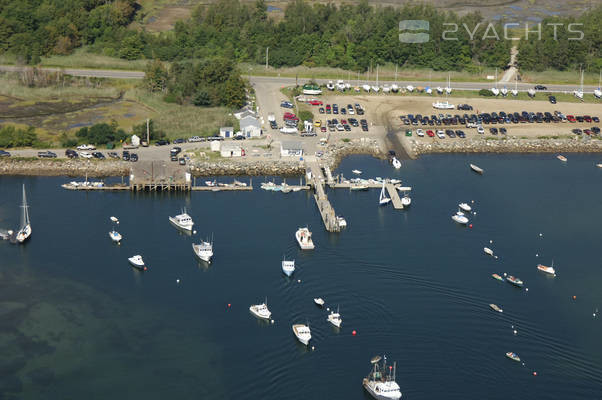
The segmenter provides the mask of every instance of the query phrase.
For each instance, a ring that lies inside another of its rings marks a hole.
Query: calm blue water
[[[365,171],[363,176],[398,177],[413,188],[411,209],[402,211],[377,206],[378,190],[366,192],[328,191],[335,209],[347,219],[349,227],[339,235],[325,232],[312,197],[307,193],[195,193],[191,195],[70,192],[58,187],[68,179],[0,177],[0,229],[18,225],[21,183],[26,183],[34,235],[24,247],[0,241],[0,399],[126,398],[131,399],[367,399],[360,382],[370,369],[370,356],[386,353],[389,360],[397,360],[397,378],[406,399],[593,399],[602,397],[602,319],[591,314],[602,307],[602,262],[599,251],[599,227],[602,220],[602,170],[593,165],[601,160],[595,155],[569,155],[565,165],[550,155],[472,155],[426,156],[395,171],[385,162],[361,156],[344,159],[339,170],[349,177],[353,168]],[[179,234],[166,220],[185,206],[196,221],[197,237],[215,236],[215,262],[209,267],[196,261],[191,250],[192,238]],[[473,229],[457,226],[450,217],[460,201],[474,201]],[[326,322],[327,312],[314,306],[312,297],[322,296],[330,307],[340,307],[344,327],[338,332]],[[294,230],[307,224],[313,232],[317,250],[301,253],[293,238]],[[294,340],[291,324],[310,322],[315,350],[310,352]],[[260,323],[249,314],[248,307],[266,297],[276,323]],[[115,247],[108,238],[111,214],[120,217],[124,244]],[[490,278],[493,272],[515,274],[525,282],[528,292]],[[297,260],[297,271],[291,281],[279,271],[283,255]],[[150,271],[141,274],[128,266],[127,256],[142,253]],[[553,259],[558,276],[552,279],[535,270],[538,262],[550,265]],[[470,161],[486,169],[484,176],[475,175],[467,168]],[[505,359],[506,351],[518,352],[525,365]],[[481,248],[490,246],[500,258],[486,257]],[[489,310],[489,302],[503,307],[503,315]]]

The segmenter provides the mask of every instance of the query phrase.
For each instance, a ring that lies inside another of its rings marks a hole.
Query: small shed
[[[219,136],[226,138],[229,138],[234,136],[234,128],[232,127],[220,127],[219,134]]]
[[[281,147],[280,154],[281,152],[281,157],[296,156],[302,156],[303,154],[303,148],[301,142],[295,141],[282,141],[281,143]]]
[[[240,157],[245,155],[244,148],[243,150],[241,146],[235,144],[231,144],[227,143],[222,145],[220,151],[221,157],[229,158],[234,157]]]
[[[240,120],[240,130],[244,136],[249,137],[257,137],[261,136],[262,131],[261,130],[261,124],[258,119],[254,117],[249,115],[244,117]]]
[[[221,148],[221,141],[217,140],[214,140],[210,142],[210,150],[215,152],[219,152]]]

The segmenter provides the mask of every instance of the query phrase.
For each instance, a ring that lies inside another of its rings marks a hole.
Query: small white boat
[[[370,89],[376,93],[378,93],[380,91],[380,87],[375,85],[373,85],[370,87],[372,88]]]
[[[408,192],[404,192],[404,196],[401,198],[401,202],[404,207],[409,207],[411,204],[411,199],[407,193]]]
[[[23,183],[22,190],[22,196],[23,202],[21,206],[22,210],[21,216],[20,229],[16,234],[15,238],[18,243],[24,243],[31,236],[32,232],[31,224],[30,222],[28,210],[29,207],[26,200],[26,194],[24,185]]]
[[[442,94],[443,92],[443,88],[439,87],[437,87],[436,90],[438,94]]]
[[[119,224],[119,221],[117,217],[113,216],[112,217],[111,215],[110,220],[113,222],[117,224]]]
[[[305,345],[308,345],[310,340],[311,340],[311,332],[309,326],[302,324],[295,324],[291,326],[296,337],[299,341],[300,342]]]
[[[193,251],[197,257],[206,262],[210,264],[213,256],[212,242],[201,241],[201,244],[192,244]]]
[[[490,308],[491,308],[495,311],[501,313],[503,312],[503,309],[502,309],[495,304],[491,303],[493,304],[489,304]]]
[[[547,266],[540,264],[536,265],[538,270],[553,276],[556,276],[555,270],[553,266],[553,260],[552,262],[552,266]]]
[[[192,230],[194,223],[191,217],[187,214],[185,210],[182,213],[173,217],[169,216],[169,220],[175,227],[188,232],[192,232]]]
[[[382,89],[383,91],[383,93],[389,93],[390,91],[391,90],[389,85],[388,84],[384,84]]]
[[[289,260],[283,259],[282,264],[282,270],[284,274],[290,277],[294,272],[295,270],[295,260]]]
[[[459,205],[460,209],[464,210],[462,211],[470,212],[472,210],[470,206],[466,203],[460,203]]]
[[[386,196],[385,189],[385,183],[383,180],[382,187],[379,198],[379,205],[386,205],[392,200]]]
[[[559,155],[558,154],[557,159],[563,162],[567,162],[567,158],[561,155]]]
[[[506,86],[504,86],[500,91],[501,95],[505,97],[508,95],[508,90]]]
[[[440,101],[432,103],[433,108],[438,109],[448,109],[448,110],[456,108],[455,107],[455,106],[447,101],[443,102]]]
[[[135,255],[129,258],[128,259],[128,260],[132,266],[140,270],[142,270],[146,271],[148,269],[145,265],[141,255]]]
[[[122,239],[122,235],[113,229],[113,230],[109,232],[109,235],[112,241],[119,244]]]
[[[598,163],[600,164],[596,164],[597,167],[602,168],[602,163]]]
[[[395,83],[391,85],[391,92],[396,93],[399,91],[399,86]]]
[[[300,228],[296,231],[295,236],[296,239],[299,245],[302,250],[307,250],[314,249],[314,244],[312,238],[312,234],[307,227],[303,227],[305,228]]]
[[[360,170],[355,169],[351,171],[355,174],[358,175],[362,174],[362,171]]]
[[[484,253],[485,253],[490,256],[494,256],[494,254],[493,250],[487,247],[484,247]]]
[[[532,98],[535,97],[536,93],[537,92],[533,89],[531,88],[527,90],[527,92],[528,96]]]
[[[339,310],[337,306],[337,312],[331,311],[327,318],[327,321],[331,323],[333,325],[339,329],[342,323],[342,319],[339,313]]]
[[[371,364],[373,364],[373,369],[367,377],[363,379],[362,383],[365,390],[374,398],[378,400],[399,400],[402,396],[399,385],[395,382],[396,368],[396,364],[389,368],[388,374],[387,375],[386,355],[382,364],[380,366],[381,356],[376,356],[371,359]]]
[[[370,85],[366,84],[362,85],[363,90],[367,92],[370,92],[371,88]]]
[[[455,222],[460,224],[465,225],[468,223],[468,218],[460,211],[459,211],[451,217]]]
[[[395,169],[397,169],[401,168],[401,162],[395,157],[393,157],[392,160],[392,164]]]
[[[267,305],[267,298],[264,303],[250,306],[249,309],[252,314],[261,319],[265,319],[269,320],[271,317],[271,313],[268,308]]]
[[[414,91],[414,87],[411,85],[407,85],[406,88],[408,92],[412,92]]]
[[[337,220],[338,226],[342,228],[347,227],[347,223],[345,219],[341,216],[337,216]]]
[[[321,307],[323,307],[325,303],[323,299],[321,298],[315,298],[313,299],[315,304]]]
[[[481,168],[474,164],[469,164],[470,168],[475,172],[481,174],[483,174],[484,170]]]
[[[326,85],[327,89],[331,91],[333,91],[335,89],[335,85],[334,85],[333,81],[330,80]]]

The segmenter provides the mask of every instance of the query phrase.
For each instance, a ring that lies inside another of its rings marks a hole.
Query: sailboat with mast
[[[397,73],[398,67],[396,64],[395,71],[395,75],[394,82],[391,86],[391,92],[396,93],[398,93],[399,89],[399,87],[397,84]]]
[[[20,228],[16,235],[16,240],[20,243],[24,243],[31,236],[32,232],[29,216],[28,209],[28,205],[26,199],[26,193],[25,188],[23,183],[22,191],[23,189],[23,202],[21,206],[22,210],[21,217],[21,221]]]
[[[500,93],[500,91],[497,86],[498,84],[497,79],[497,69],[496,67],[495,74],[495,87],[490,89],[492,90],[490,91],[495,95],[493,96],[498,96]]]
[[[386,196],[385,187],[385,181],[383,180],[382,188],[380,193],[379,200],[379,205],[384,206],[382,205],[386,205],[392,200]]]
[[[378,81],[379,66],[377,64],[376,73],[376,84],[371,87],[371,88],[374,92],[378,93],[380,89]]]
[[[573,92],[575,97],[581,100],[583,100],[584,94],[583,84],[584,76],[584,72],[585,71],[581,70],[581,76],[580,89]]]
[[[595,97],[599,99],[602,98],[602,89],[601,85],[602,81],[602,71],[601,69],[600,74],[598,88],[594,90],[593,94],[594,94]]]
[[[366,73],[366,80],[365,84],[362,85],[363,90],[367,92],[370,92],[371,88],[369,84],[369,70],[367,70]]]
[[[439,101],[432,103],[433,108],[438,109],[448,110],[453,109],[456,107],[448,101],[448,96],[451,92],[451,87],[449,75],[448,76],[448,86],[445,88],[446,98],[445,102]]]
[[[451,81],[450,74],[448,74],[448,83],[446,88],[445,89],[446,94],[451,94],[452,90],[451,85]]]

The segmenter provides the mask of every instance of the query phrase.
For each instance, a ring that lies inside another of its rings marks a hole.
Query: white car
[[[86,151],[80,151],[79,153],[79,157],[83,158],[90,159],[93,157],[92,154]]]
[[[86,144],[84,144],[77,146],[78,151],[79,150],[94,150],[96,149],[95,146]]]
[[[477,132],[480,134],[484,134],[484,132],[485,132],[483,127],[480,124],[477,128]]]
[[[339,124],[336,125],[337,132],[338,131],[344,131],[344,129],[343,125],[339,123]]]
[[[443,131],[442,130],[438,130],[436,133],[437,137],[441,139],[444,139],[445,137],[445,135]]]
[[[198,136],[193,136],[188,139],[188,142],[199,142],[203,140]]]
[[[416,132],[417,136],[422,137],[424,137],[424,132],[423,130],[419,128],[419,129],[416,130]]]

